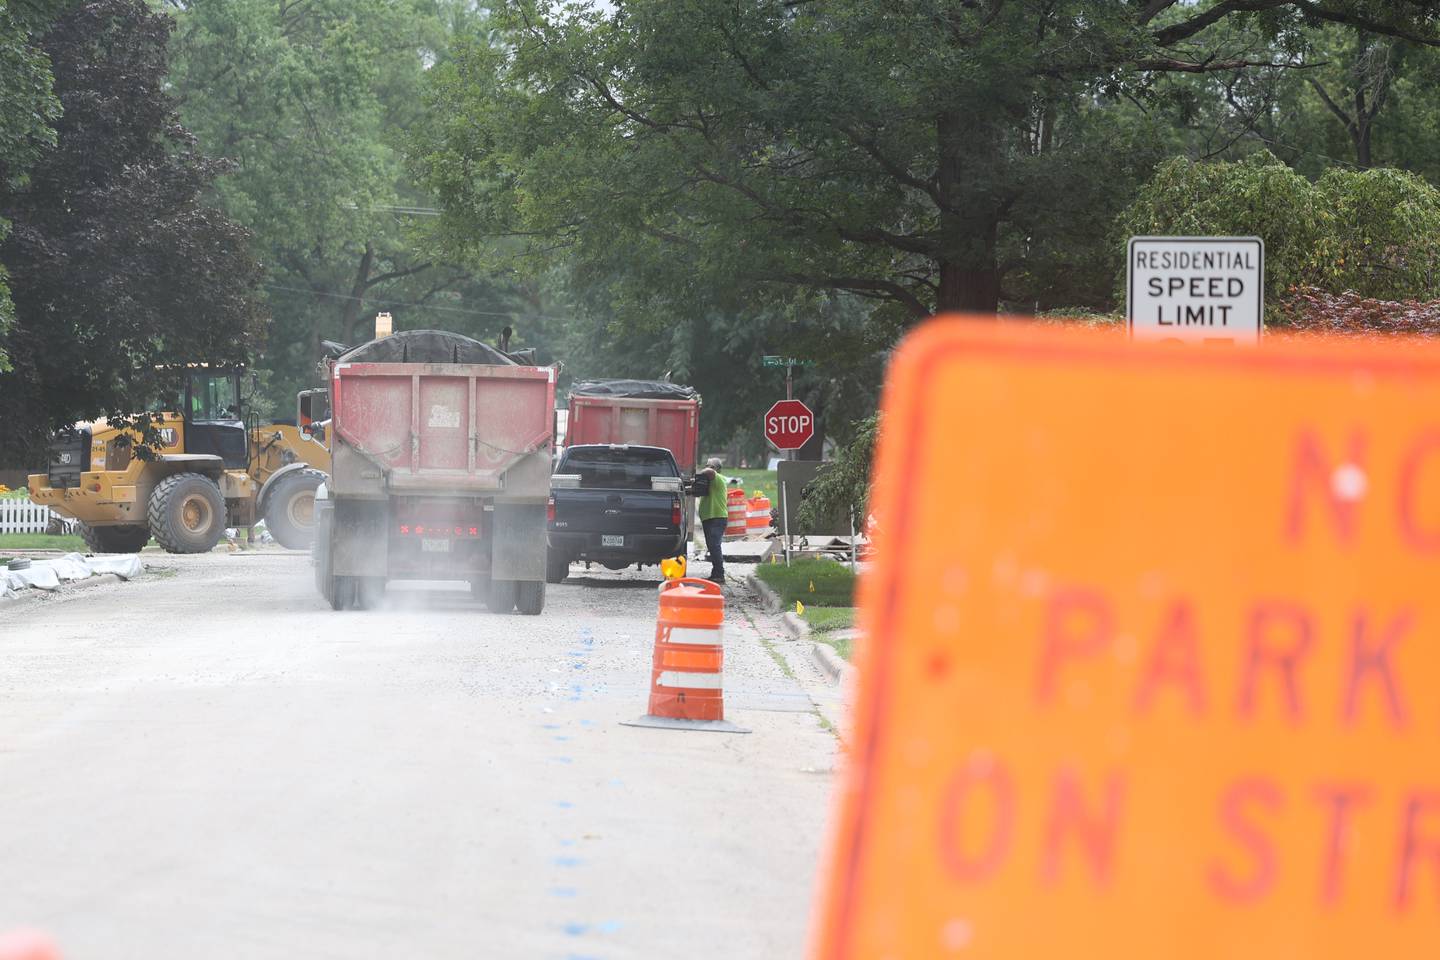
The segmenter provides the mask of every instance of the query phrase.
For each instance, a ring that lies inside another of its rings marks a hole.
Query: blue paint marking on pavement
[[[608,785],[612,786],[621,787],[625,785],[623,780],[616,778],[612,778],[608,781]]]
[[[570,741],[571,737],[567,735],[556,735],[552,736],[552,740],[556,742],[563,742]]]
[[[594,721],[586,719],[579,720],[581,727],[589,727],[594,726]]]
[[[571,922],[563,925],[562,929],[567,935],[574,936],[580,936],[586,933],[588,929],[587,924]]]
[[[568,868],[580,866],[583,862],[579,857],[573,857],[564,856],[554,858],[551,863],[555,866]]]
[[[614,920],[607,920],[595,925],[595,930],[600,933],[614,933],[621,929],[621,922]]]
[[[574,807],[574,803],[570,801],[557,801],[555,805],[559,808],[564,809],[570,809]]]
[[[576,841],[572,839],[562,839],[558,841],[560,846],[565,847],[570,847],[575,845]]]
[[[559,724],[542,724],[542,729],[551,730],[556,730],[563,729],[563,725]]]
[[[573,898],[578,896],[578,890],[573,887],[551,887],[548,892],[552,896],[563,898]]]
[[[568,756],[558,756],[550,758],[554,762],[565,764],[569,764],[573,763],[573,758]]]
[[[583,662],[578,662],[572,665],[572,669],[577,670],[582,670],[586,669],[586,664]]]

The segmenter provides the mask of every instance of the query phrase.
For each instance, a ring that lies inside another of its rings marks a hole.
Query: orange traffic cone
[[[725,601],[719,585],[699,578],[681,578],[661,584],[652,669],[648,714],[633,721],[623,721],[626,725],[741,733],[751,732],[724,719],[723,694],[723,629]]]
[[[52,939],[43,933],[33,930],[18,929],[0,934],[0,960],[60,960],[60,953]]]

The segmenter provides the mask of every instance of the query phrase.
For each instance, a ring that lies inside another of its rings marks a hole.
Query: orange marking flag
[[[815,960],[1090,957],[1183,960],[1440,956],[1440,348],[1436,344],[1284,341],[1224,351],[1129,344],[1115,334],[948,319],[933,322],[906,340],[889,373],[876,481],[877,566],[864,581],[857,712],[811,952]]]

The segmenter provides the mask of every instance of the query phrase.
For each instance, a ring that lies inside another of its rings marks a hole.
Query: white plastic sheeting
[[[54,559],[35,559],[27,569],[13,570],[0,565],[0,597],[26,589],[55,590],[64,582],[77,581],[104,574],[112,574],[127,580],[142,574],[145,568],[136,554],[122,555],[86,556],[78,553],[70,553]]]

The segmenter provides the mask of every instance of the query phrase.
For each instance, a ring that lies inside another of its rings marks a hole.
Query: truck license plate
[[[449,552],[451,547],[451,542],[447,539],[434,539],[426,538],[422,540],[422,552]]]
[[[601,545],[605,547],[624,547],[624,535],[601,535]]]

